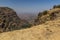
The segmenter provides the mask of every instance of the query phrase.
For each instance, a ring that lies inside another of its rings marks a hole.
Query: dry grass
[[[49,13],[58,12],[60,11],[60,8],[56,8],[54,9],[48,10]]]
[[[57,19],[53,21],[49,21],[44,24],[32,27],[33,28],[24,29],[22,30],[18,30],[10,32],[1,33],[0,36],[0,40],[60,40],[60,20],[58,19]]]

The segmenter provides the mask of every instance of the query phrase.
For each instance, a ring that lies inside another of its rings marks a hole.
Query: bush
[[[43,15],[45,15],[49,12],[46,10],[44,12],[43,10]]]
[[[22,25],[22,29],[25,28],[30,28],[32,25],[28,23],[26,23]]]
[[[37,18],[37,20],[36,18],[34,22],[38,22],[39,20],[39,18]]]
[[[15,25],[12,25],[8,28],[9,30],[10,31],[17,29]]]
[[[53,14],[50,14],[50,19],[53,20],[56,18],[56,14],[55,13],[51,13]]]
[[[42,15],[42,13],[40,11],[38,15],[40,18]]]
[[[60,8],[60,5],[54,5],[53,8]]]
[[[45,15],[49,12],[46,10],[42,12],[39,12],[38,17],[42,17],[40,16]]]

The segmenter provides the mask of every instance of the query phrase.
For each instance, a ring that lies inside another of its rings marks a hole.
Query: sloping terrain
[[[0,32],[3,32],[16,30],[26,28],[29,26],[31,25],[27,22],[28,21],[22,20],[18,17],[16,12],[12,9],[8,7],[0,7]],[[26,26],[26,27],[25,28],[25,26]]]
[[[20,23],[21,20],[20,19],[17,15],[15,11],[12,9],[8,7],[0,7],[0,32],[2,32],[9,31],[18,27]]]
[[[34,24],[37,25],[42,24],[46,22],[51,20],[55,20],[56,18],[60,18],[60,8],[53,8],[55,9],[46,10],[42,12],[39,12],[38,16],[35,20]]]
[[[57,19],[53,21],[49,21],[41,25],[35,26],[31,28],[20,30],[14,31],[3,33],[0,34],[0,40],[60,40],[60,19]]]
[[[30,28],[18,30],[9,32],[0,33],[0,40],[60,40],[60,8],[57,8],[53,7],[55,8],[47,11],[42,12],[42,15],[40,12],[37,18],[37,20],[35,20],[36,25],[38,23],[40,25],[33,26]]]

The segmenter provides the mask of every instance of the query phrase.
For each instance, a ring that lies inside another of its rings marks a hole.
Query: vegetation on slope
[[[0,7],[0,32],[10,31],[15,30],[16,30],[29,27],[32,25],[30,24],[26,21],[25,20],[21,20],[17,15],[16,13],[13,9],[6,7]]]
[[[60,7],[59,9],[60,5],[52,7],[55,9],[48,10],[42,11],[44,12],[39,12],[38,17],[36,18],[34,23],[36,23],[33,25],[36,25],[44,23],[47,21],[57,19],[55,18],[60,16]]]
[[[9,32],[1,33],[0,36],[0,40],[60,40],[60,19],[57,19],[53,21],[44,22],[46,23],[40,25],[34,26],[31,28],[20,30],[13,31]]]
[[[53,9],[42,11],[44,12],[39,12],[38,16],[34,21],[33,23],[30,23],[25,20],[21,20],[17,15],[15,11],[13,9],[6,7],[0,7],[0,32],[3,32],[15,30],[23,29],[32,27],[32,25],[37,25],[42,24],[46,22],[51,20],[55,20],[55,19],[60,17],[60,5],[56,5],[58,6],[54,6]]]

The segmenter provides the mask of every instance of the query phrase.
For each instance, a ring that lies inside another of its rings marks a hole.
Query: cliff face
[[[10,8],[6,7],[0,7],[0,30],[1,32],[5,31],[9,31],[13,29],[18,28],[18,27],[20,24],[20,18],[19,18],[14,10]]]

